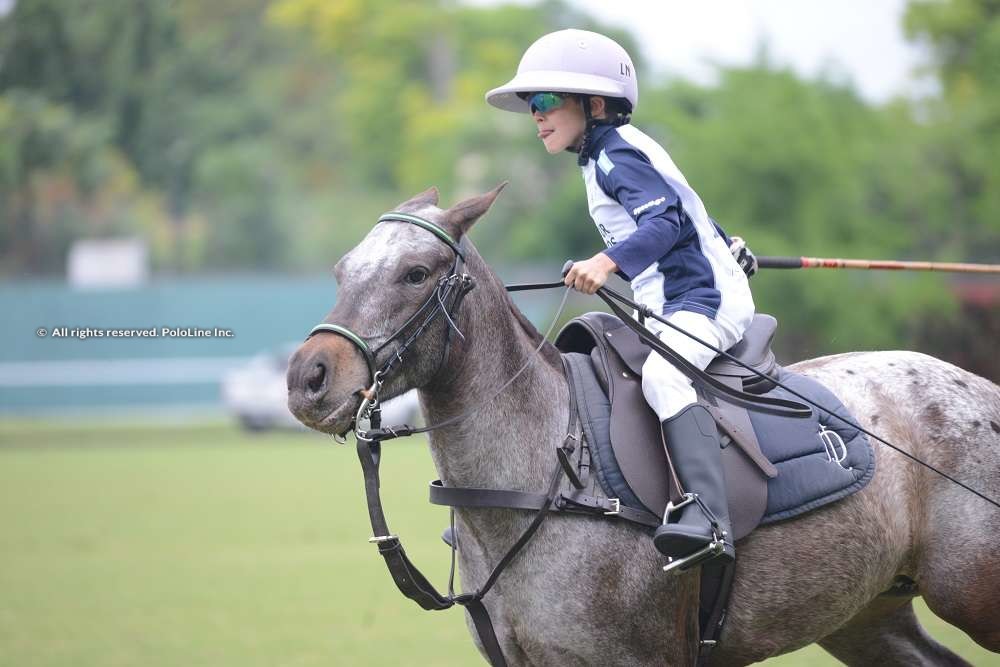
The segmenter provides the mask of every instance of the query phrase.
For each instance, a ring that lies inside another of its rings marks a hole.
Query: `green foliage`
[[[103,219],[123,216],[138,224],[140,215],[121,202],[96,217],[88,214],[101,199],[114,199],[116,186],[107,169],[95,171],[95,156],[117,155],[120,168],[132,175],[131,194],[146,201],[160,199],[149,231],[158,267],[175,269],[196,268],[219,260],[209,249],[221,246],[229,264],[263,262],[282,249],[281,236],[272,232],[277,219],[266,210],[252,216],[246,211],[258,207],[268,189],[228,190],[221,203],[214,193],[198,200],[199,177],[212,169],[200,166],[211,154],[216,164],[235,143],[257,141],[278,114],[266,95],[252,95],[255,62],[268,59],[269,34],[253,16],[261,10],[241,5],[238,21],[221,14],[210,31],[197,22],[204,17],[194,3],[126,2],[65,4],[54,0],[22,0],[0,23],[0,42],[7,55],[0,73],[0,99],[10,111],[10,122],[30,129],[16,134],[7,152],[24,156],[11,178],[3,180],[4,197],[21,201],[20,207],[4,206],[5,229],[21,226],[2,253],[7,267],[38,272],[59,270],[71,238],[124,232]],[[31,193],[33,182],[50,179],[46,171],[56,167],[73,200],[51,212],[51,197]],[[229,213],[221,225],[200,225],[193,211],[206,201]],[[42,236],[27,253],[15,251],[13,245],[54,226],[68,230],[61,244]],[[88,149],[86,160],[66,158],[83,142]],[[57,132],[51,127],[57,109],[66,132]],[[236,239],[249,239],[254,251],[240,250]],[[27,98],[44,112],[40,118],[23,101]],[[273,154],[265,149],[254,157],[268,161]],[[247,157],[249,148],[234,149]],[[210,251],[191,253],[198,246]],[[239,232],[225,234],[235,225]]]
[[[98,118],[76,118],[68,107],[49,101],[34,92],[17,89],[0,96],[0,134],[6,138],[0,145],[0,200],[4,222],[0,230],[0,244],[5,250],[0,256],[0,266],[8,273],[57,270],[71,243],[85,229],[87,235],[98,237],[130,232],[137,233],[149,210],[151,196],[138,189],[136,175],[130,163],[109,142],[110,128]]]
[[[1000,155],[1000,44],[1000,4],[990,0],[952,0],[948,2],[931,2],[921,0],[912,3],[905,17],[906,32],[928,47],[943,95],[927,102],[927,114],[932,120],[928,157],[935,181],[939,184],[943,214],[951,224],[942,227],[934,240],[946,249],[949,256],[994,261],[1000,252],[1000,173],[995,156]],[[955,234],[954,223],[961,225],[963,233]]]
[[[364,234],[377,214],[429,185],[438,185],[446,204],[510,179],[511,185],[473,237],[491,262],[544,261],[554,265],[600,251],[573,156],[549,156],[538,144],[530,117],[496,111],[483,102],[484,91],[510,78],[525,47],[544,32],[571,25],[606,31],[641,56],[629,35],[598,24],[561,0],[481,7],[440,0],[426,2],[289,0],[66,3],[58,0],[19,0],[0,22],[0,268],[7,275],[58,273],[73,239],[136,233],[148,239],[158,271],[257,269],[309,271],[328,267]],[[847,85],[823,78],[807,81],[769,61],[765,48],[752,66],[720,69],[717,83],[707,87],[642,75],[642,103],[634,122],[664,143],[716,219],[731,233],[743,235],[758,253],[994,261],[1000,250],[1000,85],[1000,8],[989,0],[913,1],[904,20],[909,34],[926,45],[942,91],[924,100],[872,105]],[[759,308],[780,314],[802,349],[823,351],[892,345],[919,327],[919,318],[953,309],[942,280],[866,274],[764,274],[754,280]]]

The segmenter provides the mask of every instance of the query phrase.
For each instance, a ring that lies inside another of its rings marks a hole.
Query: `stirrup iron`
[[[668,564],[662,567],[664,572],[673,572],[679,574],[699,565],[724,553],[726,532],[721,529],[717,518],[696,493],[685,493],[682,500],[675,505],[672,500],[668,500],[663,519],[663,524],[667,524],[671,514],[691,503],[697,504],[711,524],[712,532],[712,539],[707,545],[688,555],[678,558],[668,557]]]
[[[691,503],[696,501],[698,495],[693,493],[685,493],[682,495],[683,499],[678,504],[674,505],[672,499],[668,500],[663,517],[662,523],[667,525],[670,514]]]
[[[678,574],[697,566],[722,554],[725,547],[723,540],[719,538],[713,529],[713,539],[709,544],[689,555],[679,558],[674,558],[668,557],[668,564],[662,567],[664,572],[674,572]]]

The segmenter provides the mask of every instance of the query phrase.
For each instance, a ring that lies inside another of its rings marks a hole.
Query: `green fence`
[[[124,414],[131,410],[164,412],[217,411],[221,408],[219,383],[225,372],[244,364],[255,354],[300,339],[329,312],[335,302],[336,290],[333,278],[252,275],[209,278],[159,279],[137,289],[74,289],[61,282],[10,282],[0,285],[0,312],[5,313],[5,326],[0,329],[0,415],[80,413]],[[518,302],[534,322],[546,318],[554,294],[518,295]],[[508,280],[540,278],[529,269]]]
[[[299,339],[330,310],[335,299],[335,283],[331,278],[266,276],[158,280],[137,289],[76,290],[57,282],[17,282],[0,285],[0,304],[7,324],[0,329],[0,410],[4,413],[72,412],[129,408],[219,408],[219,381],[224,373],[260,351]]]

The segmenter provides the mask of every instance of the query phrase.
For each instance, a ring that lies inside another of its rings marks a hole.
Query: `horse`
[[[815,643],[848,665],[963,665],[968,663],[926,635],[915,616],[912,599],[922,595],[930,609],[990,651],[1000,651],[1000,571],[994,543],[1000,531],[1000,510],[891,449],[876,444],[876,475],[863,491],[796,518],[761,527],[737,543],[736,571],[725,625],[711,663],[742,666]],[[436,318],[413,342],[381,390],[387,399],[416,387],[427,423],[451,422],[429,434],[429,450],[444,485],[543,491],[569,419],[569,390],[558,353],[513,304],[503,284],[467,238],[471,226],[488,211],[504,184],[442,210],[434,187],[402,203],[396,210],[432,221],[462,247],[466,271],[476,284],[450,318]],[[555,515],[548,518],[484,599],[507,663],[514,665],[692,665],[698,654],[698,573],[663,574],[664,559],[647,534],[633,526],[603,518]],[[945,362],[913,351],[850,352],[800,362],[788,368],[818,380],[838,395],[863,426],[913,456],[994,497],[1000,492],[1000,386]],[[349,327],[369,344],[378,366],[401,350],[390,332],[417,326],[407,322],[453,265],[456,249],[425,228],[396,219],[378,223],[333,269],[340,293],[325,322]],[[357,344],[341,334],[309,337],[291,357],[287,376],[289,409],[305,425],[330,435],[348,432],[370,382],[372,366]],[[508,509],[456,508],[459,575],[469,588],[479,585],[531,520],[532,513]],[[518,370],[524,371],[493,400],[486,402]],[[484,649],[467,614],[467,623],[481,653]]]

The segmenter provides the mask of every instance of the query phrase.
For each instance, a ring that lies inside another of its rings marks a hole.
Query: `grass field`
[[[249,436],[222,424],[194,427],[56,426],[0,421],[0,664],[16,666],[219,665],[481,665],[459,611],[425,612],[398,593],[371,544],[354,447],[339,447],[317,434],[295,433]],[[426,503],[426,482],[435,475],[422,440],[386,444],[382,484],[390,523],[404,539],[410,555],[440,587],[446,583],[448,552],[438,536],[447,522],[447,511]],[[921,605],[920,614],[931,634],[976,665],[1000,665],[1000,659],[975,646],[965,635],[935,618]],[[815,647],[764,663],[770,666],[840,664]]]

